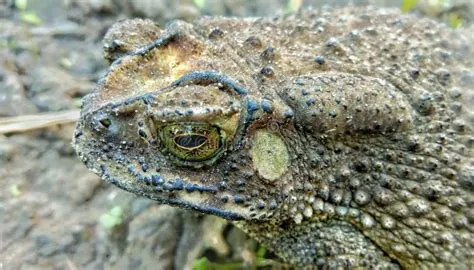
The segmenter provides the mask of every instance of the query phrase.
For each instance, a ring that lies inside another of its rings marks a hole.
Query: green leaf
[[[403,0],[402,3],[402,4],[401,8],[403,12],[408,12],[414,9],[417,3],[417,0]]]
[[[266,248],[264,246],[260,246],[256,253],[256,257],[259,258],[264,258],[266,252]]]
[[[203,9],[205,5],[206,0],[194,0],[194,3],[199,9]]]
[[[303,2],[303,0],[289,0],[287,4],[286,12],[290,13],[295,12],[302,6]]]
[[[107,213],[105,213],[100,216],[99,220],[103,227],[107,229],[111,229],[122,223],[124,214],[123,209],[119,206],[115,206]]]
[[[123,215],[123,209],[119,206],[114,206],[110,211],[110,215],[115,216],[113,217],[121,218]]]
[[[449,16],[449,25],[453,28],[459,28],[462,24],[462,19],[460,15],[455,13],[450,13]]]
[[[43,23],[43,22],[36,14],[28,12],[22,12],[20,15],[21,22],[22,21],[31,24],[35,25],[39,25]]]
[[[21,194],[21,192],[18,186],[19,185],[14,185],[10,187],[10,191],[13,196],[15,197],[19,197]]]
[[[15,0],[14,4],[17,9],[23,11],[27,8],[28,2],[28,0]]]
[[[209,269],[209,262],[207,258],[206,257],[202,257],[194,261],[193,270],[205,270]]]

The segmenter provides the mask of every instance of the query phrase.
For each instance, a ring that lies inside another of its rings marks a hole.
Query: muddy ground
[[[162,205],[124,192],[103,182],[78,161],[70,143],[74,125],[67,124],[24,132],[9,132],[0,136],[0,269],[124,269],[205,269],[213,267],[218,269],[275,268],[279,265],[268,252],[263,260],[264,249],[240,231],[219,218],[192,213]],[[161,24],[176,18],[190,21],[204,14],[213,14],[239,16],[277,14],[289,9],[288,1],[216,0],[197,1],[145,0],[134,1],[120,0],[10,0],[0,0],[0,117],[8,117],[74,110],[79,108],[82,97],[92,90],[96,81],[107,67],[102,57],[102,37],[109,26],[119,19],[136,16],[153,18]],[[400,1],[371,1],[379,4],[401,6]],[[462,9],[463,15],[469,22],[471,9]],[[305,1],[304,5],[312,4],[317,6],[326,1]],[[351,1],[364,4],[368,1]],[[295,6],[300,1],[291,1]],[[348,1],[333,1],[341,4]]]

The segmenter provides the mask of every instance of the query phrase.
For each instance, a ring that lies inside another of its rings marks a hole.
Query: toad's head
[[[190,25],[178,21],[159,33],[158,38],[129,52],[119,55],[109,54],[113,61],[108,72],[98,84],[96,90],[85,98],[81,118],[77,126],[74,142],[75,149],[85,164],[105,180],[133,193],[166,203],[217,215],[229,219],[264,219],[272,216],[280,200],[281,188],[278,180],[289,176],[290,155],[279,131],[280,125],[286,125],[292,114],[290,109],[253,93],[251,83],[252,79],[234,71],[234,64],[228,64],[204,38],[195,33]]]

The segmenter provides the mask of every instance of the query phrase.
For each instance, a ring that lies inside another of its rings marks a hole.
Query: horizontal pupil
[[[207,141],[207,137],[200,135],[180,135],[182,136],[177,136],[173,139],[177,145],[182,148],[192,149],[198,147],[202,145]]]

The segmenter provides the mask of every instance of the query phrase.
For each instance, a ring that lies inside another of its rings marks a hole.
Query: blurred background
[[[258,269],[269,269],[282,267],[269,252],[250,239],[242,232],[219,218],[200,215],[161,205],[127,193],[104,183],[77,159],[70,143],[82,97],[93,90],[96,81],[108,67],[102,56],[102,36],[116,20],[133,17],[148,17],[163,25],[174,18],[189,21],[204,15],[241,16],[261,16],[289,13],[306,6],[320,7],[325,4],[336,6],[349,4],[398,7],[407,12],[418,12],[439,20],[454,28],[472,28],[474,0],[449,1],[435,0],[412,1],[396,0],[376,1],[268,0],[50,0],[0,0],[0,269]]]

